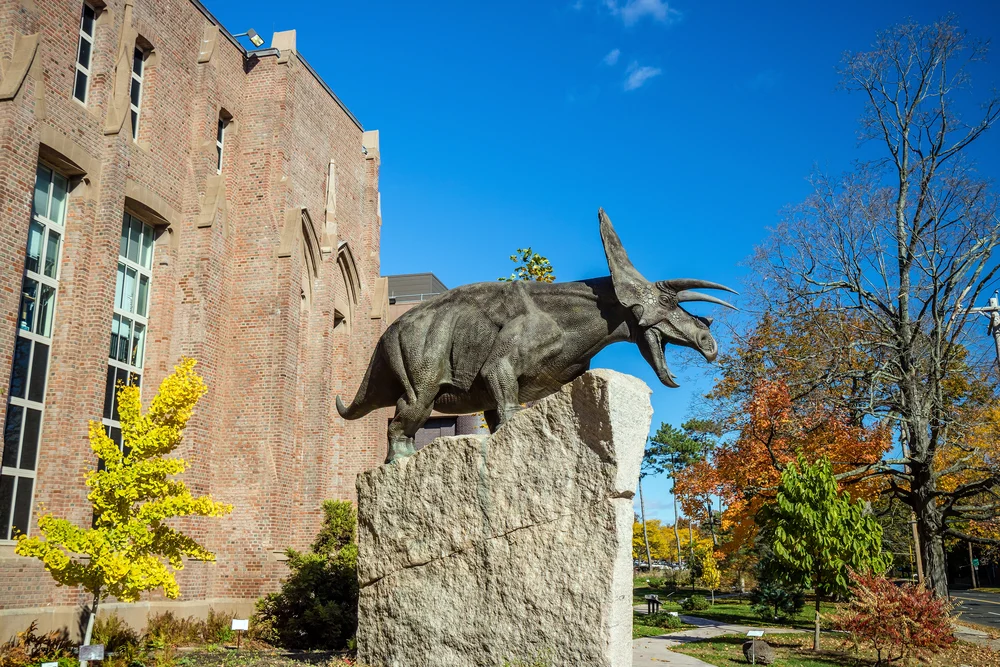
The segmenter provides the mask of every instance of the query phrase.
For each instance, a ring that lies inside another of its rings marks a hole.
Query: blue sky
[[[741,264],[784,207],[801,201],[809,193],[807,178],[814,169],[840,173],[862,154],[855,135],[862,99],[838,89],[837,66],[844,51],[869,48],[877,31],[908,18],[927,23],[952,10],[974,38],[1000,39],[1000,2],[841,1],[837,3],[627,0],[479,3],[244,1],[203,0],[231,32],[297,29],[297,48],[367,128],[381,132],[382,274],[432,271],[449,287],[510,274],[509,254],[526,245],[549,257],[560,281],[608,274],[595,221],[599,205],[607,209],[635,265],[650,279],[697,277],[739,286],[749,278]],[[653,429],[662,421],[678,424],[688,416],[694,399],[711,385],[703,363],[694,351],[668,349],[668,360],[683,386],[674,390],[661,386],[634,346],[621,344],[604,351],[593,363],[639,376],[653,388]],[[672,520],[667,481],[653,480],[645,486],[647,517]],[[975,149],[983,173],[1000,177],[1000,132],[994,130]],[[983,95],[1000,82],[1000,52],[993,52],[990,64],[977,69],[974,84]],[[697,306],[696,312],[710,314],[713,307]]]

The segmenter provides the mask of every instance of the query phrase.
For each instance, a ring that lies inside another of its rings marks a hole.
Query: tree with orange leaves
[[[832,460],[836,473],[845,473],[864,465],[877,464],[891,444],[891,432],[882,425],[855,425],[838,409],[817,404],[794,404],[787,383],[781,380],[761,380],[756,383],[741,410],[731,416],[731,423],[739,435],[717,448],[708,460],[689,466],[678,474],[677,491],[683,502],[697,505],[712,495],[720,497],[727,507],[722,516],[722,527],[731,533],[722,550],[730,553],[750,544],[756,532],[755,518],[762,507],[773,500],[784,469],[800,455],[810,462],[825,458]],[[852,496],[870,498],[877,494],[879,486],[867,483],[850,485]]]

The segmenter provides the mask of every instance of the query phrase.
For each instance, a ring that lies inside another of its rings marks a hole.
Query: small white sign
[[[763,636],[764,635],[764,631],[758,630],[752,630],[747,632],[747,637],[751,637],[758,638]]]
[[[98,644],[93,645],[86,645],[80,646],[78,656],[80,661],[103,661],[104,657],[104,645]]]
[[[679,616],[678,612],[674,611],[667,612],[670,616],[677,617]]]
[[[244,631],[248,631],[249,619],[235,619],[235,617],[232,621],[232,625],[231,629],[235,631],[237,630]]]
[[[41,664],[41,667],[58,667],[59,663],[57,662],[45,662]]]

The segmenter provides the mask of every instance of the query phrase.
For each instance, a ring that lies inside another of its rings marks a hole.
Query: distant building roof
[[[391,303],[403,303],[421,301],[449,290],[433,273],[416,273],[388,276],[389,299]]]

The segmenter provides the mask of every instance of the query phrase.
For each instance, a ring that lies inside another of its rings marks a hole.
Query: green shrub
[[[709,609],[710,605],[707,599],[701,595],[693,595],[682,601],[681,606],[684,611],[703,611]]]
[[[301,553],[288,548],[290,576],[283,582],[281,591],[258,600],[251,627],[253,637],[290,649],[316,649],[333,650],[345,648],[357,629],[358,584],[357,579],[357,546],[354,540],[357,518],[353,505],[346,501],[323,501],[324,523],[309,553]]]
[[[653,614],[638,616],[634,619],[642,625],[670,629],[678,629],[684,626],[683,622],[678,617],[665,612],[658,612]]]
[[[205,643],[212,644],[224,644],[232,640],[234,635],[232,628],[232,621],[235,617],[234,613],[223,614],[215,612],[214,609],[210,609],[205,621],[201,623],[201,638]]]
[[[170,610],[153,615],[148,618],[146,633],[147,639],[151,647],[156,648],[196,644],[200,643],[202,635],[201,628],[201,623],[192,617],[182,618],[176,617]]]
[[[770,584],[761,584],[750,593],[751,611],[765,621],[770,622],[787,622],[800,613],[804,607],[805,601],[804,594],[800,591],[790,591],[771,582]]]
[[[117,652],[128,647],[137,647],[142,643],[140,634],[115,613],[104,617],[99,616],[93,625],[92,644],[104,644],[106,652]]]

